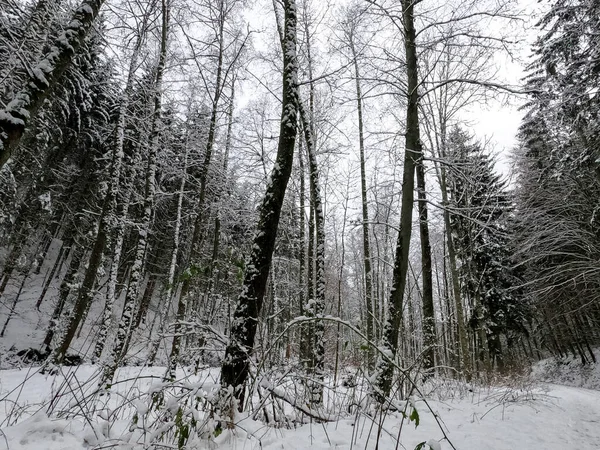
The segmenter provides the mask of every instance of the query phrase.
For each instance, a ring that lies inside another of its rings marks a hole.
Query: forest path
[[[556,397],[556,406],[560,408],[563,412],[562,419],[567,427],[574,432],[578,439],[572,443],[578,442],[582,445],[589,446],[581,448],[600,449],[600,391],[590,389],[553,384],[547,383],[550,390],[549,395]]]

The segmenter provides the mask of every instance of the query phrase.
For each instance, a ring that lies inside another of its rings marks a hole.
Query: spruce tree
[[[515,333],[525,332],[528,314],[527,308],[518,288],[520,283],[513,268],[511,238],[509,231],[512,203],[506,184],[494,170],[494,161],[477,143],[473,143],[465,132],[457,128],[450,134],[448,142],[451,170],[448,175],[450,194],[451,230],[455,238],[456,254],[460,265],[458,270],[461,284],[461,291],[471,309],[469,324],[475,333],[478,344],[479,356],[487,370],[491,370],[493,362],[502,365],[503,345],[510,344]]]

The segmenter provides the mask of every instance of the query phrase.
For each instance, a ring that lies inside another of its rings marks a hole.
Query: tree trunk
[[[142,323],[145,323],[148,310],[154,294],[156,286],[157,276],[150,274],[147,282],[137,310],[135,319],[133,325],[134,329],[138,328]]]
[[[63,243],[60,248],[57,256],[51,269],[46,278],[41,292],[36,303],[36,308],[38,311],[40,307],[54,278],[55,274],[57,274],[59,268],[64,258],[68,256],[74,239],[73,234],[73,229],[67,231],[68,235],[63,237]]]
[[[314,332],[311,337],[313,344],[311,348],[313,357],[311,367],[317,380],[312,383],[311,390],[311,403],[318,404],[322,403],[323,390],[325,341],[324,340],[324,322],[317,319],[323,315],[325,303],[325,244],[324,215],[320,187],[318,166],[313,131],[305,110],[301,102],[299,100],[299,111],[303,129],[309,163],[309,172],[311,199],[315,213],[315,283],[314,298],[309,298],[309,306],[308,315],[317,318],[313,328]]]
[[[422,158],[417,165],[416,170],[418,197],[419,223],[422,267],[423,287],[422,292],[423,314],[423,367],[426,372],[432,374],[435,363],[435,348],[437,340],[436,337],[433,292],[432,262],[429,229],[427,203],[425,187],[425,172]]]
[[[355,74],[355,81],[357,100],[358,127],[359,139],[359,149],[361,180],[362,219],[363,243],[363,254],[365,278],[366,329],[367,337],[372,343],[374,340],[375,318],[373,303],[373,280],[371,259],[369,229],[369,222],[365,159],[364,130],[363,117],[362,94],[359,69],[354,41],[353,29],[348,36],[350,49],[353,57]],[[368,345],[367,352],[367,370],[369,374],[374,368],[374,350],[371,345]]]
[[[61,342],[54,352],[52,358],[52,362],[56,364],[60,364],[70,346],[79,325],[87,311],[94,296],[94,287],[97,277],[97,273],[101,263],[107,236],[107,230],[108,226],[107,221],[110,200],[108,194],[105,199],[100,221],[97,227],[96,239],[92,249],[83,281],[79,289],[73,310],[67,322],[65,331],[62,337]]]
[[[176,266],[180,240],[180,233],[185,185],[185,174],[187,170],[188,158],[188,146],[186,141],[186,146],[184,160],[184,175],[181,181],[178,202],[172,254],[167,283],[167,289],[165,295],[165,303],[163,311],[163,317],[160,318],[159,332],[157,334],[156,339],[160,339],[164,326],[169,307],[172,301]],[[176,365],[179,355],[182,338],[180,335],[180,329],[179,322],[184,320],[187,307],[187,296],[182,292],[179,298],[177,312],[175,320],[174,334],[166,372],[165,375],[165,380],[174,381],[176,374]],[[156,340],[153,343],[153,348],[152,352],[155,357],[158,347]]]
[[[128,212],[131,191],[129,183],[125,183],[120,212],[109,218],[113,232],[112,258],[107,287],[106,300],[101,324],[92,358],[96,362],[100,357],[104,348],[111,323],[114,303],[116,298],[117,284],[117,277],[121,261],[125,231],[125,222]],[[117,136],[113,153],[113,164],[118,166],[118,170],[114,170],[114,177],[111,181],[110,201],[114,203],[110,208],[110,212],[116,212],[120,180],[115,178],[120,175],[120,170],[124,157],[124,146],[126,122],[126,116],[134,86],[135,72],[138,66],[138,61],[143,42],[149,15],[147,12],[143,18],[141,29],[137,34],[136,41],[130,61],[126,85],[119,106],[117,124],[115,132]]]
[[[73,57],[85,39],[102,5],[105,0],[84,0],[74,12],[71,20],[38,64],[32,69],[27,81],[21,89],[4,109],[0,111],[0,169],[8,161],[12,152],[17,146],[29,121],[34,117],[48,95],[62,75],[70,65]]]
[[[306,297],[306,291],[304,283],[304,277],[306,270],[306,234],[305,217],[306,213],[305,208],[305,182],[304,159],[304,155],[302,151],[302,142],[300,141],[298,147],[298,154],[300,185],[299,202],[300,206],[299,213],[299,232],[298,257],[299,263],[298,286],[299,286],[298,299],[299,306],[298,313],[301,317],[305,313]],[[302,364],[308,359],[307,350],[308,324],[300,324],[299,349],[298,354]]]
[[[341,242],[341,248],[340,263],[338,277],[337,296],[338,294],[337,303],[337,317],[341,319],[342,305],[342,285],[345,267],[345,236],[349,197],[349,189],[350,177],[348,177],[346,189],[346,196],[344,206],[344,212],[342,220],[342,227],[340,240]],[[337,384],[337,380],[340,355],[341,333],[340,334],[341,327],[341,323],[338,322],[336,332],[336,350],[334,370],[333,386],[335,388]]]
[[[406,57],[407,85],[407,99],[405,149],[402,190],[401,217],[393,273],[393,279],[389,303],[389,316],[385,326],[382,346],[385,356],[380,359],[377,375],[376,386],[376,395],[382,403],[391,391],[394,368],[392,361],[396,358],[397,353],[399,332],[402,321],[402,311],[403,299],[406,287],[409,251],[412,228],[412,216],[414,197],[414,190],[415,166],[422,154],[422,146],[420,138],[418,110],[418,66],[416,44],[416,33],[414,25],[414,3],[409,0],[402,0],[405,37],[404,43]]]
[[[59,291],[59,298],[54,308],[42,346],[42,352],[47,354],[50,350],[50,346],[57,328],[65,305],[72,288],[76,283],[80,265],[85,253],[85,246],[74,243],[74,248],[70,263],[66,273],[61,283]]]
[[[132,332],[131,324],[139,292],[140,283],[143,278],[143,268],[154,209],[154,199],[156,191],[156,174],[157,158],[162,122],[161,118],[162,98],[162,85],[163,73],[166,65],[168,32],[170,7],[169,0],[162,0],[162,19],[160,51],[154,86],[154,105],[152,127],[149,139],[148,157],[146,171],[142,221],[139,228],[134,261],[131,269],[128,287],[114,345],[109,358],[105,365],[99,385],[110,389],[114,375],[118,365],[127,352]]]
[[[216,129],[218,117],[218,108],[223,89],[224,36],[224,31],[226,15],[224,0],[219,0],[219,15],[218,19],[219,23],[218,37],[219,49],[217,57],[217,69],[215,83],[215,89],[212,99],[212,105],[206,144],[204,152],[204,159],[199,171],[199,181],[200,185],[198,199],[196,207],[197,213],[193,226],[192,237],[188,264],[192,264],[197,255],[200,251],[201,244],[203,239],[203,222],[204,216],[203,211],[205,202],[207,178],[208,172],[210,167],[216,134]],[[191,278],[187,278],[183,280],[180,296],[187,296],[190,288]],[[193,303],[191,315],[193,316],[194,312],[197,308],[196,302]],[[187,302],[187,298],[183,301]]]
[[[451,224],[450,217],[447,184],[445,167],[440,167],[439,173],[442,198],[444,224],[448,255],[448,261],[450,268],[450,274],[453,297],[455,302],[457,330],[458,334],[460,359],[463,372],[467,381],[471,380],[471,368],[469,360],[468,341],[463,305],[456,260],[456,254],[454,246],[454,241],[451,230]]]
[[[294,147],[297,131],[297,111],[298,105],[297,76],[298,66],[296,52],[296,8],[294,0],[284,0],[284,34],[282,42],[283,58],[283,82],[282,109],[277,156],[259,213],[259,218],[251,252],[246,269],[243,286],[234,314],[234,318],[221,372],[221,378],[223,407],[230,413],[234,408],[228,393],[230,389],[238,403],[238,407],[242,408],[244,397],[244,386],[249,373],[250,357],[253,348],[259,314],[261,310],[266,288],[284,196],[292,169]]]

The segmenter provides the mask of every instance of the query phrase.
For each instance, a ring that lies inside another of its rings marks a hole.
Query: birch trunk
[[[162,23],[160,49],[154,88],[154,106],[152,126],[146,171],[143,214],[137,237],[137,241],[134,261],[131,269],[128,287],[114,345],[108,360],[104,367],[103,374],[99,384],[107,389],[110,389],[116,368],[125,355],[127,351],[132,332],[130,328],[143,274],[144,256],[145,256],[154,208],[154,200],[156,189],[156,171],[159,142],[159,136],[161,132],[162,82],[166,61],[168,38],[169,14],[169,0],[162,0]]]
[[[299,296],[299,305],[298,314],[301,316],[305,314],[305,307],[308,298],[306,289],[304,283],[307,261],[306,254],[306,232],[305,217],[306,213],[305,208],[305,181],[304,158],[302,147],[302,142],[300,141],[298,147],[298,153],[300,184],[300,204],[299,227],[299,247],[298,251],[299,267],[298,283],[299,289],[298,298]],[[309,324],[300,324],[299,353],[300,362],[303,364],[308,360],[308,346]],[[306,279],[311,280],[313,276],[309,275]],[[312,258],[308,258],[310,268],[310,262]],[[308,224],[312,223],[311,219]]]
[[[309,298],[307,315],[317,318],[314,323],[311,348],[312,352],[311,368],[316,379],[311,385],[311,403],[318,404],[322,403],[323,391],[325,342],[324,337],[324,324],[322,320],[317,320],[323,315],[325,303],[325,242],[324,217],[319,178],[318,164],[316,156],[315,142],[311,124],[302,104],[299,99],[299,109],[309,163],[309,173],[311,200],[314,209],[315,231],[315,249],[314,298]]]
[[[179,249],[183,201],[186,181],[185,174],[187,170],[188,156],[188,147],[186,141],[186,146],[184,160],[184,175],[182,178],[179,191],[173,246],[165,296],[165,302],[159,324],[159,332],[156,337],[160,339],[169,307],[172,301],[176,266]],[[180,350],[182,338],[180,334],[180,329],[179,322],[185,319],[185,315],[187,307],[186,297],[180,294],[178,305],[177,314],[175,319],[174,334],[166,372],[165,376],[165,380],[174,381],[176,374],[176,366]],[[158,349],[158,344],[155,338],[152,343],[152,355],[154,359]]]
[[[100,358],[106,342],[108,331],[112,322],[112,314],[116,296],[117,278],[123,247],[125,228],[124,222],[127,216],[131,191],[127,182],[126,184],[120,213],[110,218],[114,241],[112,251],[112,258],[108,281],[105,305],[101,324],[92,358],[94,362]],[[126,122],[126,116],[134,86],[135,72],[138,66],[138,61],[144,39],[144,35],[148,20],[148,12],[143,17],[141,29],[138,33],[129,66],[127,80],[119,107],[116,131],[116,140],[113,152],[114,164],[118,164],[119,170],[114,176],[120,176],[120,170],[124,157],[124,146]],[[111,188],[110,199],[113,203],[109,211],[116,211],[116,205],[119,193],[119,179],[111,179]]]

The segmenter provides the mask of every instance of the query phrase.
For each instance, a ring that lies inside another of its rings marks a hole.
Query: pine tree
[[[61,76],[71,65],[75,52],[80,48],[91,28],[102,5],[104,0],[84,0],[73,14],[72,19],[50,48],[32,70],[25,84],[15,95],[6,108],[0,110],[0,169],[6,163],[17,146],[29,121],[33,118],[50,92]]]

